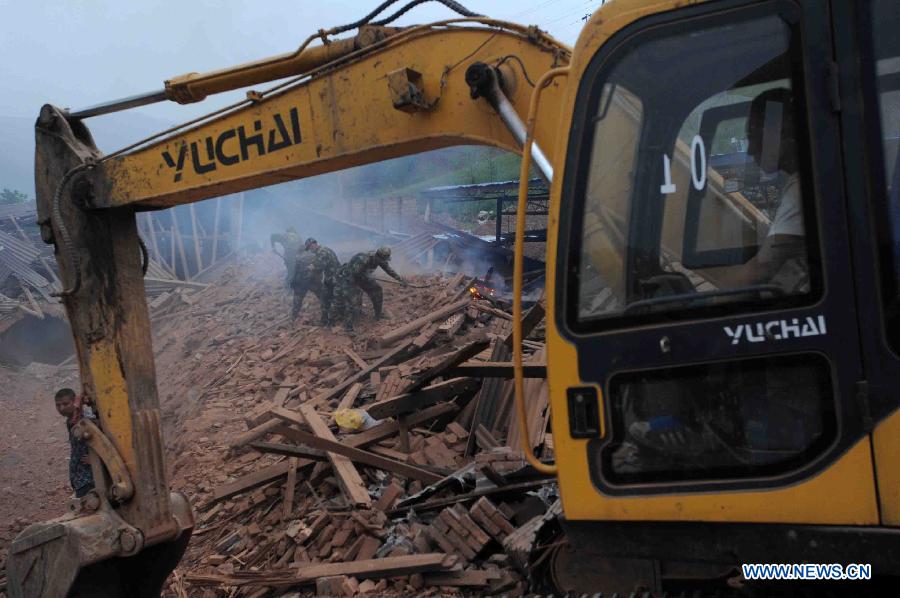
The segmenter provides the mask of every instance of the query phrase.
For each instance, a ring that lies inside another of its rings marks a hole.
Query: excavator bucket
[[[19,535],[11,546],[7,567],[9,598],[51,598],[60,597],[81,598],[158,597],[168,576],[180,561],[191,536],[193,523],[190,519],[190,507],[181,495],[171,494],[173,508],[189,518],[178,523],[183,532],[174,540],[161,543],[140,550],[141,534],[117,516],[106,502],[94,513],[74,513],[53,521],[32,524]],[[96,493],[81,502],[89,504],[101,502]]]

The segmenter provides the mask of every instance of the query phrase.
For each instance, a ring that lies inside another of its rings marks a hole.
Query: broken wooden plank
[[[492,433],[482,424],[478,424],[475,431],[476,440],[479,446],[483,450],[487,450],[500,447],[501,443],[495,439]]]
[[[442,356],[439,362],[414,377],[409,385],[404,390],[404,392],[412,392],[421,388],[436,377],[444,375],[448,369],[452,368],[466,361],[486,349],[490,345],[490,341],[486,336],[472,340],[456,350]]]
[[[300,460],[296,457],[291,457],[288,462],[287,480],[285,486],[282,510],[282,520],[288,520],[293,511],[294,492],[297,480],[297,468]]]
[[[418,349],[423,349],[431,343],[437,337],[437,328],[435,325],[431,325],[422,330],[422,332],[412,340],[412,346]]]
[[[307,565],[285,570],[248,570],[237,572],[231,575],[211,574],[187,574],[185,580],[196,585],[261,586],[276,587],[288,587],[311,583],[319,578],[345,575],[361,579],[403,576],[418,573],[449,571],[458,565],[458,557],[442,553],[430,553],[351,561],[340,563],[322,563]]]
[[[540,302],[536,302],[524,315],[521,322],[522,339],[526,338],[540,322],[545,317],[545,311],[543,306]],[[511,330],[503,342],[508,348],[512,348],[513,338],[513,334]]]
[[[345,575],[360,578],[395,577],[418,573],[445,570],[450,570],[457,564],[457,560],[454,556],[440,553],[432,553],[421,555],[410,555],[353,561],[345,563],[332,563],[311,565],[299,568],[296,574],[299,580],[313,580],[319,577],[338,575]]]
[[[287,474],[290,464],[286,461],[270,466],[244,476],[232,482],[225,484],[214,489],[211,502],[216,502],[247,491],[254,489],[272,482],[276,481]]]
[[[369,364],[365,361],[351,348],[348,347],[343,349],[346,355],[363,370],[368,370]]]
[[[447,376],[452,376],[456,377],[463,376],[479,378],[492,378],[513,379],[513,362],[466,362],[449,369],[446,373]],[[547,367],[545,362],[534,363],[532,362],[523,363],[523,372],[525,378],[546,378],[547,372]]]
[[[279,454],[294,457],[298,457],[312,461],[325,462],[329,460],[325,451],[317,449],[279,443],[261,442],[252,442],[249,446],[255,450],[265,453]]]
[[[480,301],[478,301],[473,303],[473,306],[477,309],[484,312],[506,320],[512,320],[512,315],[505,312],[489,306]]]
[[[358,372],[339,385],[321,394],[313,400],[317,403],[321,403],[330,399],[336,396],[366,376],[371,372],[383,366],[389,365],[403,359],[412,342],[402,343],[402,344],[381,358],[371,364],[365,369]]]
[[[292,428],[282,427],[277,431],[289,440],[327,451],[329,455],[341,456],[349,461],[360,463],[381,469],[408,478],[418,480],[429,485],[441,480],[441,476],[408,464],[375,454],[368,451],[343,444],[334,439],[330,439],[300,431]]]
[[[343,409],[348,409],[352,408],[354,403],[358,397],[364,385],[358,382],[353,384],[341,400],[336,410],[337,411]]]
[[[456,378],[408,393],[366,406],[366,410],[372,417],[379,419],[417,411],[424,407],[429,406],[456,396],[474,392],[480,387],[480,381],[472,378]]]
[[[396,420],[382,423],[362,432],[350,436],[345,439],[350,446],[361,447],[377,442],[396,435],[399,431],[399,424]],[[415,426],[456,411],[460,408],[452,402],[438,404],[410,415],[407,419],[410,426]]]
[[[277,418],[272,418],[233,438],[228,445],[232,448],[238,448],[265,436],[281,424]]]
[[[419,330],[431,323],[442,318],[445,318],[467,306],[472,300],[468,297],[460,300],[397,328],[381,337],[380,342],[383,345],[391,344],[407,335]]]
[[[297,426],[304,427],[309,424],[304,416],[296,411],[282,407],[270,407],[270,413],[277,419]]]
[[[411,509],[415,509],[418,513],[439,509],[459,503],[475,500],[484,496],[507,493],[518,494],[555,482],[555,478],[529,481],[499,487],[491,487],[479,489],[466,494],[459,494],[448,498],[416,503],[412,503],[408,498],[399,506],[386,512],[387,517],[393,517],[404,514]]]
[[[272,400],[272,403],[277,407],[283,407],[294,388],[294,384],[288,380],[284,380]]]
[[[335,473],[347,499],[351,504],[370,507],[372,501],[365,484],[351,461],[347,457],[333,451],[329,451],[328,455]],[[314,435],[303,435],[323,440],[338,446],[343,447],[335,438],[328,426],[311,405],[305,404],[300,407],[300,413],[308,426],[312,429]],[[315,448],[324,448],[321,444],[317,446],[311,442],[305,442]],[[284,435],[285,428],[279,428],[280,432]],[[286,430],[294,431],[291,427]]]
[[[219,487],[214,490],[212,502],[228,498],[267,483],[276,481],[287,474],[287,467],[283,464],[249,474],[231,483]],[[399,429],[399,424],[395,421],[389,421],[357,434],[350,436],[341,441],[352,447],[363,447],[396,435]],[[423,410],[408,417],[410,425],[418,425],[443,416],[447,416],[457,411],[460,407],[454,403],[443,403]],[[275,429],[279,423],[279,419],[273,419],[269,423],[268,431]],[[313,461],[307,461],[299,466],[303,467]]]

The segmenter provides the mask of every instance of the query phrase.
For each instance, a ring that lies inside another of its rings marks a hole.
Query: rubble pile
[[[290,321],[290,300],[277,259],[260,254],[229,266],[215,283],[201,289],[182,289],[158,296],[151,308],[162,404],[173,461],[172,486],[190,496],[198,518],[189,550],[168,586],[174,596],[277,596],[299,592],[326,595],[492,594],[519,595],[527,591],[526,570],[510,550],[532,526],[525,525],[556,508],[554,480],[528,467],[518,448],[523,433],[544,459],[552,459],[552,440],[549,433],[541,302],[528,309],[523,321],[529,430],[519,430],[513,406],[510,314],[499,304],[480,296],[474,280],[462,274],[410,277],[413,287],[384,284],[386,321],[366,316],[353,333],[316,327],[319,309],[308,301],[298,320]]]

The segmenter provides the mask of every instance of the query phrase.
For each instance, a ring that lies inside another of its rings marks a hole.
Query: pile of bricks
[[[499,305],[472,296],[466,276],[414,278],[415,290],[385,285],[385,309],[393,318],[387,322],[364,319],[353,336],[317,327],[318,305],[307,306],[297,322],[289,322],[278,264],[257,256],[253,277],[226,271],[221,280],[171,312],[155,329],[158,368],[171,373],[161,383],[164,408],[177,432],[167,431],[175,457],[173,486],[193,497],[198,522],[189,549],[169,588],[175,596],[289,596],[295,590],[326,596],[442,594],[462,591],[515,596],[527,592],[526,571],[515,570],[503,543],[536,514],[528,490],[555,487],[552,480],[529,469],[518,449],[515,420],[511,415],[509,346],[511,316]],[[546,410],[542,340],[534,331],[542,313],[531,311],[526,360],[534,387],[534,411],[543,416]],[[342,409],[364,410],[370,418],[361,430],[340,429],[334,415]],[[537,418],[533,446],[552,457],[546,419]],[[190,319],[196,323],[190,328],[178,323]],[[205,381],[196,388],[199,371]]]

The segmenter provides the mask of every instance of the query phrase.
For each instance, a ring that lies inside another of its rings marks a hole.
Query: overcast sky
[[[297,0],[0,0],[0,116],[36,118],[41,104],[49,102],[62,107],[77,108],[162,88],[164,79],[191,71],[203,72],[293,50],[308,35],[317,30],[356,20],[377,6],[380,0],[353,0],[333,1]],[[600,0],[461,0],[469,9],[493,17],[529,24],[537,24],[565,43],[573,44],[583,24],[582,17],[600,4]],[[142,114],[177,123],[234,100],[223,95],[201,105],[183,107],[169,102],[138,109]],[[436,1],[416,8],[401,19],[400,24],[422,23],[450,17],[451,13]]]

